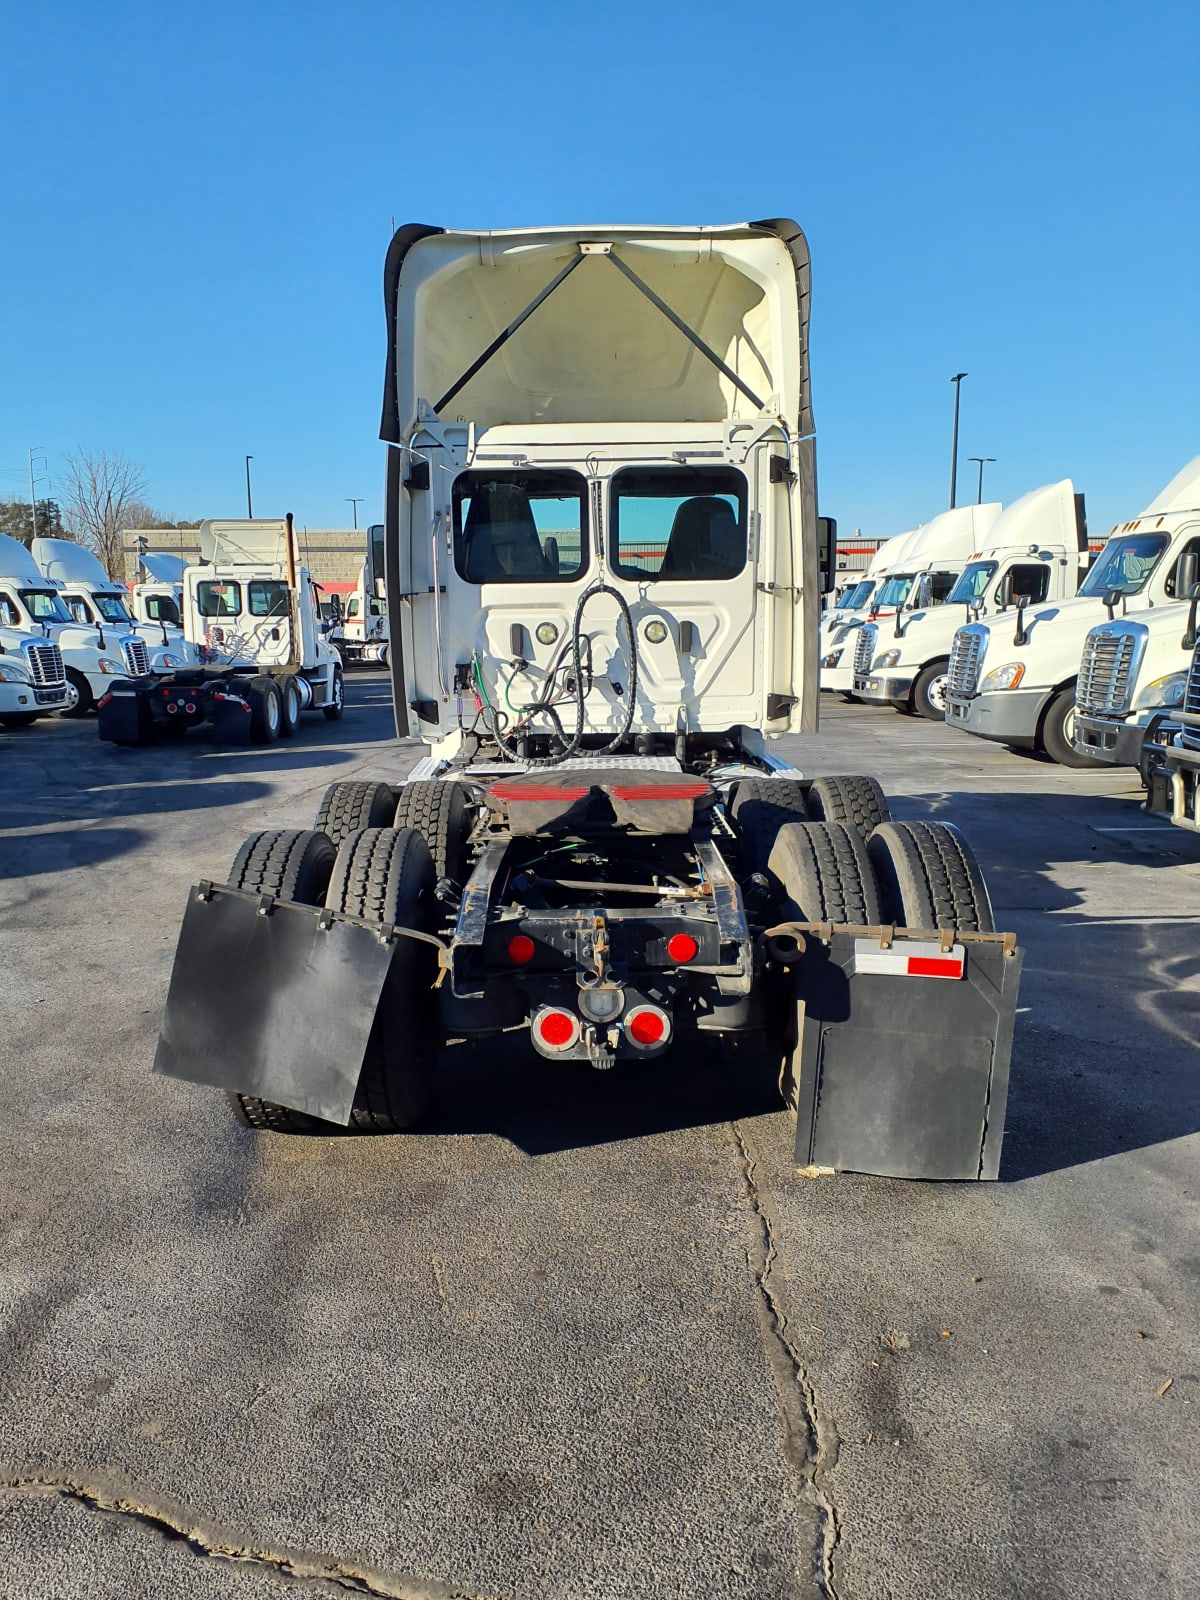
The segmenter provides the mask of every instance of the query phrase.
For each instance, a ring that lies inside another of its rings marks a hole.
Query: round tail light
[[[507,946],[507,953],[510,960],[515,964],[524,965],[532,961],[535,953],[535,945],[531,938],[523,934],[517,934],[510,939]]]
[[[667,943],[667,954],[672,961],[681,964],[692,962],[699,952],[699,946],[697,941],[692,935],[685,933],[677,933],[670,938]]]
[[[533,1019],[532,1029],[538,1048],[550,1053],[559,1053],[572,1047],[579,1037],[580,1027],[578,1019],[570,1012],[557,1008],[543,1008]]]
[[[178,705],[174,702],[170,702],[166,709],[168,714],[172,715],[177,713],[178,709]]]
[[[631,1043],[640,1048],[650,1048],[665,1042],[670,1032],[670,1020],[665,1012],[654,1006],[643,1006],[635,1009],[627,1017],[624,1024],[626,1033]]]

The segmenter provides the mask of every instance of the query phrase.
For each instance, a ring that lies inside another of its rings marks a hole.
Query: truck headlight
[[[123,675],[125,670],[123,666],[108,658],[101,657],[98,662],[98,670],[105,675]]]
[[[1153,707],[1175,707],[1183,703],[1188,676],[1186,672],[1180,672],[1162,677],[1152,682],[1137,694],[1133,703],[1133,710],[1137,711]]]
[[[881,654],[874,659],[872,671],[896,667],[901,655],[901,649],[893,648]]]
[[[844,650],[840,648],[831,652],[824,657],[821,662],[822,666],[828,668],[835,668],[839,663]]]
[[[985,676],[981,685],[981,692],[992,690],[1006,690],[1017,686],[1023,679],[1025,667],[1023,663],[1016,662],[1006,664],[990,672]]]
[[[0,668],[0,682],[18,683],[26,687],[31,683],[31,679],[22,669],[11,664],[2,664]]]

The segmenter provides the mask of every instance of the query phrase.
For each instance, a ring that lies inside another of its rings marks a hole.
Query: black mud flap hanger
[[[441,946],[432,936],[363,921],[266,895],[201,882],[191,888],[179,938],[153,1069],[155,1073],[270,1101],[333,1123],[349,1123],[363,1059],[392,957],[400,938],[417,937]]]
[[[792,1061],[797,1130],[796,1161],[801,1168],[851,1171],[905,1178],[959,1180],[994,1179],[998,1176],[1022,954],[1013,935],[797,923],[770,930],[767,943],[787,961],[789,939],[797,986],[798,1038]]]

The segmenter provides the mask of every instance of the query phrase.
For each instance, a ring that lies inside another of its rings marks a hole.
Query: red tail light
[[[524,934],[517,934],[510,939],[507,946],[507,953],[511,961],[519,965],[527,964],[533,959],[535,952],[535,946],[533,940]]]
[[[643,1006],[635,1009],[627,1016],[624,1024],[626,1033],[631,1043],[640,1048],[649,1048],[664,1042],[670,1034],[670,1020],[665,1012],[654,1006]]]
[[[537,1043],[542,1049],[554,1053],[561,1052],[573,1046],[579,1037],[580,1028],[579,1019],[569,1012],[558,1008],[544,1008],[533,1019],[533,1030]]]
[[[677,963],[684,964],[693,961],[699,952],[699,945],[694,937],[686,933],[677,933],[670,938],[667,943],[667,953],[670,959]]]

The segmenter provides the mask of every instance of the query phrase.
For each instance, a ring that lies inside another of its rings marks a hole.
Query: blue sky
[[[377,437],[384,351],[380,274],[393,218],[475,227],[590,221],[710,222],[790,214],[806,229],[814,258],[813,377],[822,509],[848,530],[893,533],[933,516],[947,504],[953,372],[963,370],[960,498],[974,495],[973,455],[991,455],[986,496],[1008,498],[1067,474],[1086,492],[1093,529],[1134,514],[1200,447],[1200,115],[1200,7],[1171,0],[1045,0],[1002,5],[833,3],[750,8],[717,3],[459,4],[446,8],[212,0],[195,7],[48,0],[5,14],[6,89],[0,109],[7,233],[0,268],[5,378],[0,387],[0,494],[27,489],[26,446],[43,447],[53,483],[68,449],[120,449],[146,467],[150,499],[178,518],[244,514],[244,454],[254,454],[255,511],[318,526],[349,525],[348,495],[362,496],[360,524],[380,516],[384,461]]]

